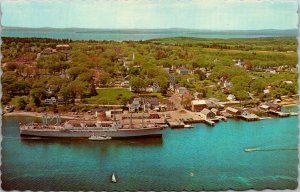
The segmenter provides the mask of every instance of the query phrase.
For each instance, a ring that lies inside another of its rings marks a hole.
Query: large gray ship
[[[120,138],[141,137],[145,137],[162,136],[162,127],[158,125],[154,124],[150,124],[137,126],[132,125],[132,121],[129,126],[125,127],[120,120],[103,121],[91,120],[69,120],[63,123],[60,123],[60,118],[56,117],[57,119],[55,123],[50,123],[47,117],[43,119],[43,123],[38,123],[20,124],[20,132],[21,136],[51,137],[70,138],[88,138],[92,136],[107,136],[113,138]]]

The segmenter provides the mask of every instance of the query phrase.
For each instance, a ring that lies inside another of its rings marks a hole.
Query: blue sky
[[[94,28],[139,28],[143,29],[156,28],[176,28],[209,29],[217,30],[228,29],[255,30],[258,29],[286,29],[297,28],[298,21],[297,10],[297,0],[16,0],[3,0],[1,6],[3,15],[1,20],[2,26],[35,27],[49,27],[66,28],[71,27]]]

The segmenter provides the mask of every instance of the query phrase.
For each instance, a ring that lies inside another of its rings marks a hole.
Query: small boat
[[[190,124],[186,124],[185,126],[184,124],[184,128],[193,128],[194,126]]]
[[[93,135],[87,139],[92,140],[100,140],[100,141],[104,140],[108,140],[112,139],[112,137],[104,135],[102,136],[97,136]]]
[[[252,152],[257,150],[257,148],[245,148],[244,151],[247,152]]]
[[[118,182],[117,181],[114,173],[112,175],[111,181],[114,183]]]

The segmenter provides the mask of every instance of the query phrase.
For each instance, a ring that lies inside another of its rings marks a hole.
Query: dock
[[[185,125],[183,122],[179,121],[168,121],[168,123],[166,123],[170,126],[168,127],[175,128],[184,128],[184,124]]]
[[[260,120],[260,117],[256,116],[258,115],[252,114],[247,114],[245,115],[241,115],[240,118],[241,118],[248,121],[256,121]]]
[[[204,119],[204,122],[209,125],[212,126],[214,126],[215,122],[211,120],[207,119]]]
[[[272,114],[278,115],[280,117],[287,117],[291,115],[291,113],[278,111],[271,110],[267,111]]]

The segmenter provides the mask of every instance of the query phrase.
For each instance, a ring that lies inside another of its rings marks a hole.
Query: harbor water
[[[162,138],[149,138],[101,141],[90,141],[86,139],[66,139],[20,138],[18,130],[18,122],[31,122],[34,118],[24,117],[2,117],[2,163],[1,170],[2,189],[7,190],[109,190],[154,190],[158,191],[165,190],[219,190],[233,189],[237,190],[254,189],[293,189],[297,188],[298,144],[298,117],[294,116],[286,118],[276,118],[253,122],[230,120],[226,122],[221,122],[212,127],[197,123],[194,128],[184,129],[165,129]],[[114,171],[118,183],[111,183],[111,176]],[[245,153],[244,148],[256,148],[260,150]]]

